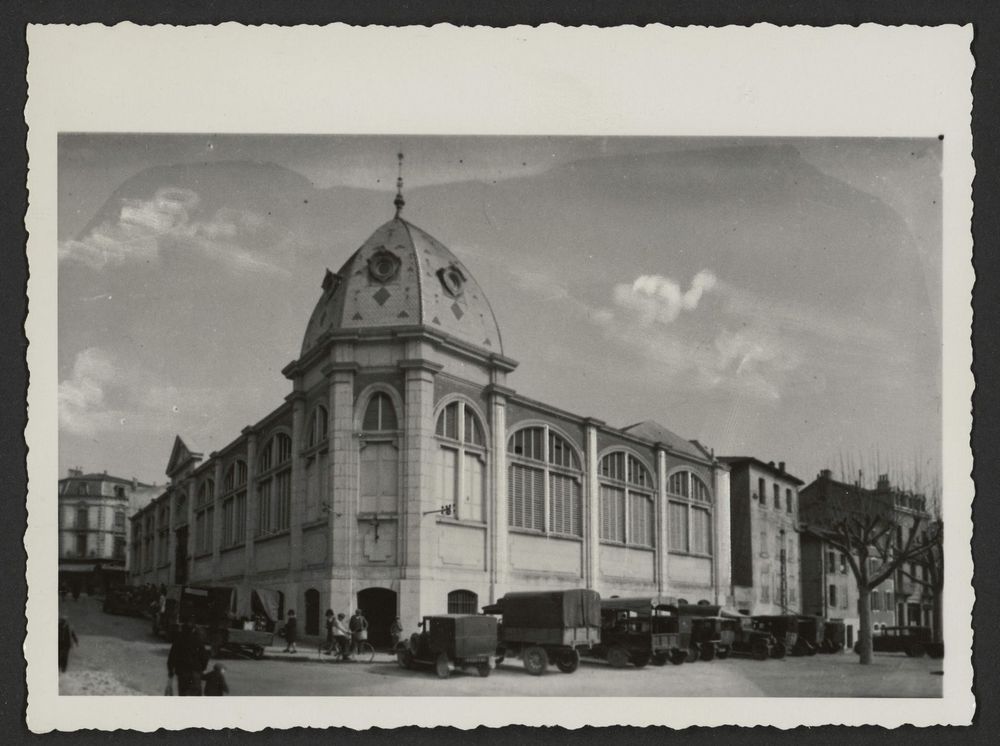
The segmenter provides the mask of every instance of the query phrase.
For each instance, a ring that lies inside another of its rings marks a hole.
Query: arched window
[[[375,392],[369,400],[363,417],[360,459],[360,513],[397,512],[399,487],[398,422],[396,411],[390,396],[384,392]]]
[[[291,465],[292,449],[292,439],[287,433],[279,432],[270,439],[262,450],[258,462],[257,505],[258,509],[257,536],[264,536],[288,530],[290,522]]]
[[[200,485],[197,493],[195,505],[195,553],[204,553],[211,552],[213,548],[214,518],[214,481],[206,478]]]
[[[396,413],[390,397],[385,392],[378,392],[372,396],[365,411],[362,430],[368,432],[393,431],[398,429],[398,423]]]
[[[225,548],[242,544],[245,539],[247,486],[248,467],[244,460],[236,460],[226,469],[223,482],[222,509],[223,528],[222,533],[222,547]]]
[[[476,593],[466,590],[455,590],[448,593],[447,600],[447,613],[452,614],[474,614],[478,613],[478,597]]]
[[[307,433],[307,448],[314,448],[328,439],[328,411],[324,406],[320,405],[314,408],[310,416]]]
[[[671,474],[668,480],[668,542],[669,550],[675,552],[702,555],[712,555],[712,500],[709,488],[698,476],[686,469]]]
[[[437,491],[443,505],[453,505],[457,519],[481,522],[485,520],[484,513],[486,474],[486,458],[484,430],[479,418],[471,406],[460,400],[449,403],[442,409],[437,419],[436,430],[440,447],[437,453]]]
[[[608,454],[602,458],[599,467],[601,523],[600,528],[600,538],[605,541],[649,547],[655,545],[654,483],[649,471],[643,463],[633,455],[619,451]]]
[[[576,536],[582,535],[581,472],[579,458],[574,448],[560,435],[546,426],[525,427],[510,435],[507,449],[510,463],[508,469],[508,524],[512,527],[540,531],[545,531]]]

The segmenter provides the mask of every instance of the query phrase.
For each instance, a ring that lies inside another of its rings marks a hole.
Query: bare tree
[[[925,549],[910,565],[904,565],[900,567],[901,574],[927,591],[932,598],[932,629],[934,643],[943,642],[943,595],[945,572],[943,544],[943,534],[944,530],[939,493],[936,489],[928,499],[928,507],[929,519],[923,533],[922,542]],[[916,567],[921,572],[915,572]]]
[[[860,479],[853,484],[833,481],[827,471],[801,495],[800,516],[803,522],[803,532],[816,537],[843,553],[852,571],[858,589],[859,643],[860,663],[871,664],[872,657],[871,591],[890,578],[907,562],[914,562],[927,555],[933,545],[932,531],[926,530],[927,514],[922,510],[912,509],[913,499],[923,500],[917,496],[907,495],[911,507],[901,506],[899,499],[902,493],[887,488],[881,477],[879,487],[873,490],[863,487]]]

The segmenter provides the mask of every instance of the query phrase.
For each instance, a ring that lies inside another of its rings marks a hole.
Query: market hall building
[[[284,402],[207,459],[177,437],[168,464],[169,489],[132,520],[133,583],[182,583],[236,586],[245,611],[254,588],[267,588],[284,594],[280,615],[294,607],[307,635],[318,633],[325,609],[366,611],[373,644],[385,644],[395,615],[409,633],[425,613],[474,612],[511,590],[593,588],[603,595],[669,594],[693,602],[731,602],[729,470],[706,449],[651,421],[619,429],[521,396],[508,383],[517,363],[504,354],[500,328],[490,305],[469,269],[442,243],[399,216],[403,198],[397,195],[395,218],[378,228],[336,272],[325,271],[321,294],[306,327],[300,356],[282,370],[292,387]]]

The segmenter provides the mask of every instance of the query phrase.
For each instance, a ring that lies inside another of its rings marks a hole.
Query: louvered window
[[[523,428],[512,434],[508,441],[508,454],[510,461],[508,472],[508,524],[513,527],[576,536],[582,535],[582,476],[579,457],[576,451],[561,435],[544,426]]]
[[[711,555],[713,551],[712,529],[713,525],[712,498],[710,490],[704,482],[692,472],[684,470],[673,473],[668,480],[668,491],[670,498],[668,513],[668,532],[669,550],[676,552],[703,555]],[[767,551],[766,544],[761,544],[761,551]]]
[[[437,496],[442,504],[452,506],[454,515],[458,520],[485,521],[484,504],[486,469],[486,455],[484,429],[479,417],[472,406],[461,400],[448,403],[438,414],[435,431],[440,441],[437,466]]]
[[[617,451],[606,455],[600,461],[598,471],[600,482],[601,515],[600,538],[604,541],[647,547],[655,546],[655,512],[653,498],[654,482],[649,469],[635,456],[622,451]]]

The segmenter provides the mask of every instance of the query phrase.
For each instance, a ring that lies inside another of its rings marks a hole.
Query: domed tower
[[[491,306],[469,269],[444,244],[400,216],[403,200],[399,190],[395,217],[376,229],[334,274],[328,269],[322,281],[322,292],[305,329],[300,356],[283,371],[293,383],[293,428],[301,436],[303,537],[302,542],[302,582],[309,581],[310,566],[324,572],[333,609],[357,604],[368,610],[376,643],[385,631],[378,628],[398,615],[409,620],[444,611],[450,588],[488,585],[487,549],[495,542],[496,488],[506,479],[499,460],[490,456],[494,447],[504,448],[506,376],[518,363],[504,356],[501,333]],[[305,536],[315,530],[325,533],[323,540]]]

